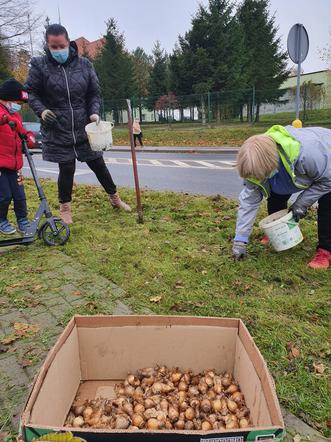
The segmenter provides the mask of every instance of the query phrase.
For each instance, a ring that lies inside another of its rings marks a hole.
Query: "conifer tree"
[[[269,7],[269,0],[243,0],[238,10],[238,19],[245,37],[245,52],[247,56],[246,68],[247,82],[250,87],[255,89],[256,112],[255,121],[259,121],[259,111],[261,103],[266,102],[276,102],[283,93],[279,87],[289,75],[286,64],[287,58],[286,52],[282,51],[280,44],[280,37],[277,36],[278,29],[275,25],[275,16],[270,16]]]
[[[107,21],[107,29],[105,37],[105,44],[99,56],[95,61],[95,65],[100,81],[106,110],[113,109],[115,122],[118,122],[119,118],[118,114],[118,110],[125,109],[126,104],[123,102],[119,103],[118,100],[132,97],[135,91],[134,70],[132,59],[125,46],[124,36],[119,31],[115,19],[112,18]]]

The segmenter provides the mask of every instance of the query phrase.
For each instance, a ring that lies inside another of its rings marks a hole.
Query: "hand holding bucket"
[[[112,130],[114,126],[114,123],[106,121],[101,121],[97,122],[93,122],[86,125],[85,128],[92,151],[107,151],[111,149],[113,144],[112,134]]]
[[[288,212],[287,209],[275,213],[263,219],[258,225],[263,229],[265,233],[268,237],[271,244],[276,251],[281,251],[289,249],[299,244],[303,240],[303,236],[298,223],[294,220],[292,212]]]

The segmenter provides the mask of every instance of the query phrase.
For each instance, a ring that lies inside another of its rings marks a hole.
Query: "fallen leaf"
[[[187,310],[185,309],[185,305],[182,303],[176,303],[174,304],[173,304],[170,308],[171,311],[175,311],[179,312]]]
[[[327,427],[330,428],[331,428],[331,419],[328,419],[326,423]]]
[[[301,436],[298,434],[296,434],[293,438],[293,442],[300,442],[301,440]]]
[[[157,303],[161,301],[162,297],[161,295],[157,296],[156,296],[149,298],[150,302]]]
[[[27,359],[23,359],[23,360],[19,362],[19,363],[22,368],[24,368],[28,367],[32,365],[32,361]]]
[[[202,270],[201,273],[205,275],[209,272],[206,270]]]
[[[43,304],[43,303],[37,300],[33,299],[29,299],[28,302],[28,306],[31,307],[35,307],[41,304]]]
[[[15,334],[19,336],[25,336],[30,333],[36,333],[40,330],[40,326],[37,324],[31,324],[25,323],[15,322],[13,326],[15,331]]]
[[[287,344],[288,355],[290,359],[296,358],[300,356],[300,350],[296,347],[292,341],[289,341]]]
[[[21,282],[13,284],[9,287],[12,288],[17,288],[22,287],[25,285]]]
[[[96,304],[92,302],[89,302],[84,306],[91,310],[95,310],[97,309],[97,305]]]
[[[320,319],[320,317],[316,314],[314,314],[310,316],[309,319],[310,321],[314,322],[318,322]]]
[[[75,296],[80,296],[83,294],[78,290],[74,291],[72,294]]]
[[[182,281],[178,280],[177,282],[176,280],[175,288],[178,289],[184,288],[184,285]]]
[[[15,341],[20,337],[17,336],[12,334],[12,335],[5,336],[5,337],[0,340],[1,344],[8,345]]]
[[[202,303],[194,303],[193,306],[199,308],[205,307],[206,306]]]
[[[326,368],[326,366],[324,364],[320,363],[316,364],[318,363],[313,363],[313,368],[314,366],[315,373],[322,374],[325,372]]]
[[[41,285],[37,285],[33,287],[32,290],[34,292],[38,291],[44,287]]]
[[[4,353],[8,351],[8,347],[7,347],[1,343],[0,344],[0,353]]]

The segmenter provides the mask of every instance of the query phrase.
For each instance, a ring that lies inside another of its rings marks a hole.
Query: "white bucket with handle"
[[[289,249],[299,244],[303,240],[303,236],[298,223],[294,220],[292,212],[290,212],[286,209],[277,212],[263,219],[259,224],[259,225],[264,231],[266,235],[267,235],[272,246],[276,251],[281,251]]]
[[[113,143],[112,132],[114,125],[112,122],[104,121],[100,121],[99,125],[94,122],[90,123],[85,126],[85,131],[86,131],[91,148],[94,151],[106,151],[111,149]]]

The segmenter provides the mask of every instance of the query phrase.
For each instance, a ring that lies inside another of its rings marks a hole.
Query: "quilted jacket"
[[[76,42],[71,42],[68,60],[63,65],[55,61],[47,48],[44,56],[32,58],[26,85],[29,96],[29,105],[38,116],[46,109],[52,110],[57,115],[57,121],[51,128],[42,124],[41,128],[43,147],[43,159],[52,162],[65,162],[77,158],[81,161],[90,161],[102,156],[102,153],[92,151],[89,144],[85,130],[85,126],[89,123],[89,115],[94,114],[100,114],[101,99],[99,82],[93,66],[89,60],[83,57],[79,57]]]

